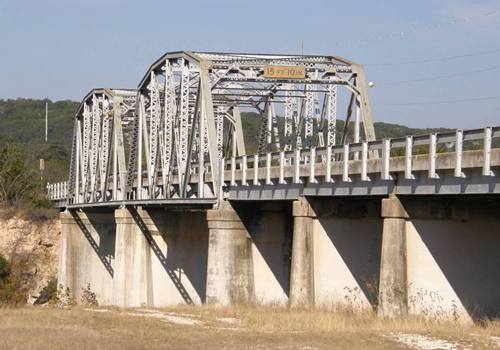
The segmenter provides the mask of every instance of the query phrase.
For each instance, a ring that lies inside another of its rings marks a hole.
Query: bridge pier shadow
[[[500,221],[498,217],[499,197],[466,198],[444,198],[415,198],[403,200],[410,217],[406,227],[407,241],[409,312],[428,316],[432,318],[445,318],[457,320],[474,320],[500,316],[500,274],[498,270],[500,263],[500,255],[498,249],[500,242]]]
[[[250,237],[252,244],[252,252],[251,256],[253,272],[254,301],[263,304],[286,304],[289,296],[290,280],[290,263],[292,243],[293,222],[291,202],[232,202],[233,207],[240,217]]]
[[[337,307],[356,310],[376,308],[378,297],[378,287],[380,271],[380,259],[382,224],[380,216],[380,199],[376,198],[351,198],[320,199],[308,199],[317,215],[313,232],[314,270],[314,283],[315,305],[322,307]]]
[[[161,209],[143,209],[127,208],[133,221],[128,224],[133,226],[131,234],[139,235],[134,244],[138,245],[140,240],[145,239],[145,245],[142,259],[138,259],[146,266],[137,268],[143,276],[139,277],[127,276],[128,271],[124,271],[125,277],[148,286],[139,299],[126,301],[126,303],[144,304],[157,307],[162,306],[180,304],[199,304],[205,301],[206,293],[206,273],[208,242],[208,231],[204,212],[168,212]],[[131,254],[137,258],[137,254],[132,247]]]
[[[61,213],[62,231],[62,239],[60,255],[58,279],[60,284],[68,288],[75,299],[80,302],[82,289],[89,287],[95,293],[100,304],[112,304],[112,298],[114,267],[115,243],[115,231],[116,227],[112,211],[71,211]]]

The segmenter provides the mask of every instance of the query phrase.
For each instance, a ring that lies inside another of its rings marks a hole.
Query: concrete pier
[[[314,261],[313,236],[316,218],[316,214],[307,199],[303,198],[293,202],[293,217],[294,217],[291,267],[290,282],[290,307],[310,307],[314,306]]]
[[[206,297],[207,303],[225,305],[236,303],[247,303],[253,301],[254,295],[253,267],[252,262],[252,242],[249,234],[239,215],[229,202],[222,202],[219,208],[207,211],[207,218],[209,233],[208,258],[207,265],[207,280]]]
[[[399,317],[407,315],[408,311],[408,294],[407,271],[406,230],[406,220],[409,216],[398,198],[394,196],[390,198],[382,200],[382,211],[381,215],[383,219],[382,247],[381,256],[378,315],[384,317]]]
[[[113,301],[116,306],[125,307],[148,307],[153,305],[152,286],[151,254],[148,242],[145,236],[136,222],[129,209],[115,209],[116,231],[115,258],[115,273],[113,287]],[[136,214],[144,216],[140,208]]]

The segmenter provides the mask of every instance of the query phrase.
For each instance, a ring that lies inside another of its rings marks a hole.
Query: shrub
[[[6,258],[0,254],[0,287],[8,275],[9,271],[9,267],[8,262]]]
[[[54,304],[57,302],[57,292],[58,294],[57,285],[57,278],[53,278],[48,281],[48,282],[46,286],[44,287],[40,293],[39,297],[35,300],[34,305],[39,305],[47,303]]]
[[[27,291],[23,284],[22,278],[18,276],[10,273],[0,286],[0,304],[17,305],[25,304],[27,300]]]
[[[0,304],[17,305],[24,304],[27,302],[29,291],[34,285],[33,272],[31,262],[34,255],[27,253],[18,253],[14,251],[11,255],[9,260],[2,258],[2,276],[0,284]]]
[[[97,296],[91,289],[90,283],[89,283],[86,288],[82,288],[81,301],[82,305],[97,307],[98,305]]]

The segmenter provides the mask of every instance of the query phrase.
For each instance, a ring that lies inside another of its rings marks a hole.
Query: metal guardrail
[[[271,185],[275,183],[283,184],[291,182],[285,181],[285,170],[293,167],[291,183],[298,184],[302,183],[301,178],[306,177],[312,183],[317,181],[315,172],[318,164],[323,164],[325,171],[323,177],[325,182],[332,182],[332,165],[339,162],[342,167],[341,181],[350,182],[350,175],[359,173],[362,181],[369,181],[368,172],[368,163],[376,157],[381,162],[380,171],[380,178],[385,181],[390,179],[390,165],[391,153],[397,150],[403,150],[402,155],[405,159],[404,178],[410,180],[414,179],[413,168],[414,147],[427,147],[428,163],[428,178],[438,178],[436,159],[439,145],[444,145],[448,148],[452,145],[455,156],[454,173],[455,177],[465,177],[462,170],[463,158],[463,147],[465,142],[476,141],[482,142],[482,176],[494,176],[491,166],[491,156],[492,142],[494,138],[500,138],[500,127],[488,127],[483,129],[463,130],[458,130],[454,132],[434,133],[428,135],[410,136],[400,138],[379,140],[327,147],[321,147],[304,150],[269,152],[262,156],[257,154],[250,157],[245,156],[229,158],[229,165],[223,160],[223,169],[229,170],[230,178],[229,182],[232,187],[249,185],[249,180],[254,185],[266,184]],[[351,161],[361,161],[361,172],[352,172],[350,167]],[[272,170],[279,168],[278,176],[274,175]],[[225,178],[221,178],[221,183],[227,182]]]
[[[51,183],[47,183],[46,189],[47,191],[48,198],[53,201],[63,200],[67,199],[68,195],[68,184],[66,180],[65,182]]]
[[[444,146],[454,154],[454,176],[458,178],[464,178],[463,165],[464,143],[472,142],[481,147],[482,151],[481,167],[483,176],[495,176],[491,168],[491,154],[493,139],[500,138],[500,127],[488,127],[483,129],[459,130],[452,132],[439,133],[363,142],[350,144],[289,151],[271,152],[261,155],[234,157],[227,160],[221,158],[220,182],[221,186],[215,196],[223,199],[223,188],[253,185],[294,184],[301,184],[303,179],[307,179],[309,183],[316,183],[320,176],[326,184],[333,182],[333,176],[332,169],[336,166],[341,166],[340,181],[349,183],[353,174],[359,175],[362,181],[370,182],[369,174],[373,174],[368,165],[375,160],[379,163],[378,169],[380,180],[391,180],[390,160],[397,157],[393,154],[399,150],[398,157],[404,157],[404,178],[408,180],[414,179],[414,169],[413,164],[416,147],[424,148],[428,157],[427,176],[433,179],[439,178],[437,173],[439,167],[436,161],[439,146]],[[68,182],[63,182],[47,184],[48,197],[54,201],[66,200],[68,196]],[[197,172],[198,164],[192,164],[191,184],[196,183],[199,179]],[[204,183],[212,183],[212,177],[208,170]],[[318,177],[316,173],[318,166],[322,166],[325,172]],[[360,162],[360,166],[353,171],[352,167],[353,161]],[[141,198],[147,200],[154,200],[158,198]],[[209,170],[208,162],[204,168]]]

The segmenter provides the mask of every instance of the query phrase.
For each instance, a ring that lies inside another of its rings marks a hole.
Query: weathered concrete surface
[[[382,220],[380,218],[380,200],[354,198],[344,199],[338,199],[318,200],[313,201],[318,216],[314,228],[314,279],[315,305],[325,307],[339,307],[357,310],[366,309],[372,309],[377,303],[378,285],[380,262]]]
[[[290,307],[310,307],[314,306],[314,258],[313,237],[316,218],[316,214],[306,198],[301,198],[293,203],[293,217],[294,215],[292,254],[290,281]]]
[[[80,303],[82,289],[88,286],[96,295],[99,303],[103,305],[113,304],[113,285],[115,242],[115,224],[113,212],[105,212],[101,213],[78,211],[67,211],[60,214],[62,229],[59,260],[58,282],[65,288],[69,288],[72,296]]]
[[[114,288],[115,303],[120,306],[134,307],[139,306],[150,306],[159,307],[180,304],[200,304],[205,301],[206,269],[208,242],[208,229],[204,212],[169,212],[159,209],[137,209],[129,208],[116,210],[117,229],[116,258],[115,263],[117,271]]]
[[[382,207],[383,227],[382,240],[381,263],[379,290],[379,296],[378,315],[385,317],[399,317],[407,315],[408,311],[408,298],[406,242],[406,219],[408,215],[398,198],[393,197],[382,200]]]
[[[260,304],[287,305],[290,283],[290,262],[291,256],[293,223],[291,203],[283,202],[271,202],[247,203],[232,203],[242,219],[251,239],[254,292],[254,301]]]
[[[218,209],[207,211],[207,216],[209,235],[206,297],[207,303],[225,305],[236,303],[246,303],[254,300],[254,289],[251,238],[241,218],[229,202],[222,201]]]
[[[409,313],[419,314],[438,319],[445,318],[467,322],[474,318],[499,316],[500,312],[500,275],[498,271],[500,264],[500,255],[498,249],[500,242],[500,218],[498,214],[500,199],[491,197],[476,198],[406,199],[402,201],[412,220],[406,223],[407,242],[409,301]]]

